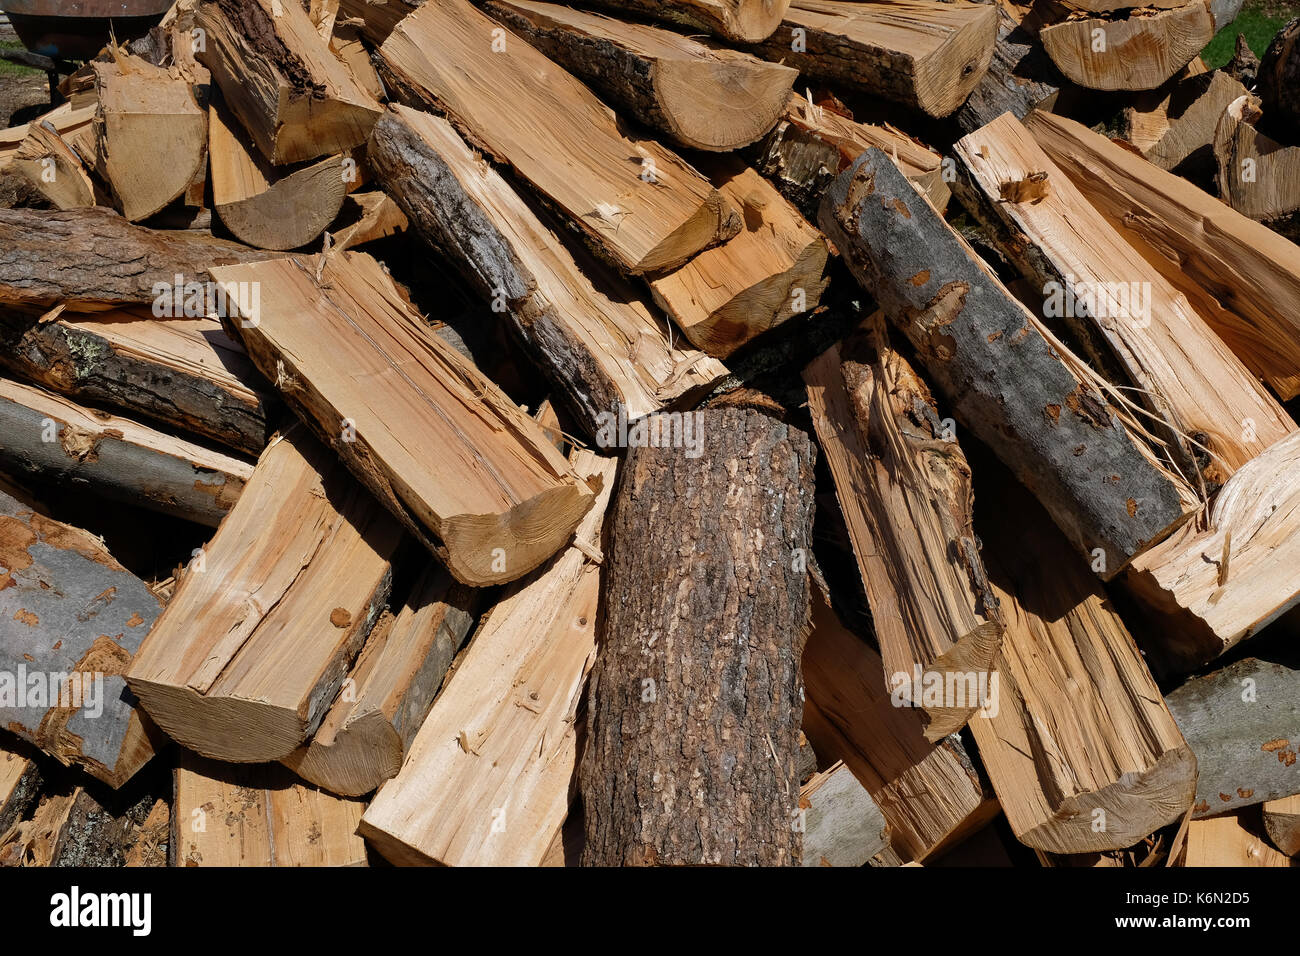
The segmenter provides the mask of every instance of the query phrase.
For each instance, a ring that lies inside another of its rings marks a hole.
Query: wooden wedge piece
[[[1198,55],[1218,30],[1210,0],[1192,0],[1175,8],[1141,12],[1117,19],[1090,17],[1074,19],[1044,27],[1038,34],[1043,46],[1058,68],[1072,81],[1089,89],[1106,90],[1147,90],[1156,88],[1172,77]]]
[[[1216,162],[1216,181],[1220,196],[1235,210],[1294,239],[1300,231],[1295,220],[1300,210],[1300,146],[1285,146],[1255,128],[1262,116],[1259,99],[1245,93],[1228,105],[1220,119],[1214,137],[1214,151]]]
[[[791,0],[593,0],[598,5],[624,13],[648,17],[690,29],[692,32],[703,31],[737,43],[751,43],[767,39],[777,28]]]
[[[1165,698],[1198,762],[1198,782],[1193,818],[1202,818],[1300,793],[1300,777],[1295,760],[1300,748],[1300,717],[1295,706],[1300,685],[1300,671],[1283,663],[1246,658],[1222,669],[1188,681]]]
[[[802,700],[801,658],[808,619],[807,549],[811,547],[814,447],[807,435],[754,408],[711,408],[695,414],[709,454],[693,457],[674,447],[636,447],[628,451],[612,515],[604,597],[605,635],[593,673],[581,783],[586,829],[583,865],[800,865],[802,839],[793,826],[800,788],[796,767]],[[683,541],[713,541],[712,548],[681,547]],[[654,533],[665,525],[675,528],[673,536]],[[651,430],[663,423],[652,416]]]
[[[335,794],[361,797],[398,773],[407,749],[420,728],[456,654],[475,621],[473,591],[455,583],[443,569],[431,564],[416,582],[411,596],[394,615],[388,614],[377,624],[326,717],[308,743],[281,761],[301,777]]]
[[[323,718],[385,602],[390,581],[389,560],[400,539],[400,529],[330,454],[298,427],[267,447],[236,506],[182,575],[172,599],[134,659],[127,680],[144,709],[169,736],[202,755],[233,762],[265,762],[289,755],[310,736]]]
[[[702,249],[731,237],[740,229],[739,214],[682,159],[652,141],[631,138],[622,132],[617,118],[583,83],[463,0],[430,0],[399,24],[380,51],[390,84],[408,103],[432,107],[445,114],[472,143],[503,164],[508,164],[622,269],[637,274],[675,267]]]
[[[676,144],[701,150],[730,151],[757,141],[773,127],[784,110],[798,71],[739,52],[712,46],[668,30],[533,0],[492,0],[484,10],[551,59],[591,85],[614,105],[643,123],[668,135]]]
[[[361,253],[344,252],[322,258],[290,258],[253,267],[214,270],[218,282],[255,282],[263,290],[259,322],[233,321],[257,367],[276,383],[287,402],[387,508],[464,583],[477,586],[514,581],[562,549],[591,503],[592,494],[532,420],[477,369],[434,334],[377,261]]]
[[[1216,168],[1214,153],[1215,131],[1225,110],[1232,101],[1245,94],[1245,89],[1239,81],[1224,71],[1218,70],[1183,78],[1138,99],[1121,113],[1121,137],[1155,165],[1188,177],[1209,181]]]
[[[1262,816],[1267,834],[1276,848],[1286,855],[1292,857],[1300,856],[1300,795],[1293,796],[1267,801],[1262,805]]]
[[[863,328],[824,353],[804,370],[810,415],[827,458],[868,600],[883,661],[884,675],[899,705],[920,709],[926,738],[934,743],[961,729],[986,702],[990,676],[1002,636],[997,604],[985,575],[972,523],[971,471],[954,436],[946,432],[928,388],[902,356],[890,347],[878,312]],[[926,696],[912,691],[933,684],[957,689],[958,695]]]
[[[405,232],[409,226],[409,220],[390,196],[379,190],[351,194],[346,198],[338,219],[334,225],[336,232],[332,233],[332,248],[343,250]]]
[[[224,224],[237,239],[256,248],[283,250],[297,248],[315,240],[338,215],[346,194],[344,157],[337,155],[292,168],[274,168],[260,153],[245,146],[243,131],[221,105],[214,104],[209,110],[212,191],[214,210]]]
[[[31,131],[13,155],[11,168],[14,173],[22,176],[56,208],[61,210],[96,206],[96,189],[81,159],[63,139],[53,124],[46,122],[32,126]]]
[[[215,762],[182,750],[173,773],[173,796],[171,845],[173,867],[368,866],[365,842],[354,832],[365,806],[363,801],[340,798],[295,781],[289,771],[275,765],[246,767]]]
[[[97,536],[47,517],[29,504],[0,490],[0,653],[4,657],[0,683],[0,724],[67,766],[77,766],[113,787],[121,787],[155,753],[149,729],[126,690],[123,678],[163,606],[158,597],[114,559]]]
[[[1134,556],[1175,530],[1197,507],[1189,485],[1160,465],[1107,401],[1080,361],[1046,336],[1041,324],[1001,284],[978,257],[917,192],[883,153],[873,148],[839,176],[824,200],[819,222],[856,277],[913,342],[934,383],[945,393],[958,420],[993,448],[1048,509],[1058,525],[1104,579],[1115,576]]]
[[[94,120],[98,139],[98,165],[100,174],[111,187],[116,203],[126,219],[136,222],[154,215],[182,194],[201,173],[207,158],[207,121],[189,82],[176,72],[157,67],[142,58],[118,54],[112,61],[93,65],[99,106]]]
[[[962,174],[956,192],[972,215],[990,226],[1000,249],[1042,293],[1045,315],[1061,319],[1101,369],[1112,359],[1136,389],[1136,398],[1160,424],[1173,464],[1190,480],[1199,469],[1199,482],[1214,489],[1240,467],[1297,428],[1291,417],[1190,306],[1186,299],[1137,253],[1038,145],[1025,127],[1008,113],[956,143],[953,150]]]
[[[92,94],[79,97],[76,105],[70,99],[28,123],[0,130],[0,173],[9,169],[16,158],[19,149],[36,127],[49,123],[60,136],[67,135],[70,148],[82,137],[94,140],[93,124],[97,108],[96,98]]]
[[[387,859],[400,865],[438,864],[464,866],[539,866],[562,829],[576,786],[574,779],[579,758],[577,721],[596,647],[596,617],[600,588],[600,566],[595,562],[603,519],[615,483],[616,461],[579,449],[571,460],[575,472],[602,488],[577,531],[574,544],[528,579],[512,587],[485,617],[417,735],[399,775],[382,786],[360,822],[360,833]]]
[[[247,461],[150,428],[126,417],[82,408],[68,399],[10,379],[0,378],[0,462],[5,472],[42,484],[60,484],[89,489],[106,496],[215,527],[235,503],[253,469]]]
[[[837,761],[824,772],[816,773],[801,789],[800,804],[803,839],[803,867],[829,866],[860,867],[881,851],[889,848],[890,827],[869,794],[843,762]]]
[[[184,302],[176,318],[157,317],[152,310],[138,307],[85,315],[65,314],[44,322],[33,316],[0,314],[0,362],[22,377],[80,401],[120,408],[129,417],[156,420],[251,455],[259,455],[269,436],[267,398],[258,389],[269,390],[239,344],[223,331],[218,320],[191,309],[200,317],[185,317]]]
[[[696,347],[710,355],[724,359],[751,340],[788,319],[816,308],[828,283],[826,241],[781,194],[758,173],[733,157],[719,157],[696,163],[725,198],[744,213],[742,232],[716,248],[705,250],[680,267],[649,280],[654,299]]]
[[[1025,122],[1042,148],[1084,194],[1166,279],[1181,293],[1252,371],[1269,382],[1284,400],[1300,394],[1300,248],[1179,177],[1159,169],[1123,147],[1064,117],[1035,112]]]
[[[1278,851],[1245,825],[1245,816],[1241,814],[1228,814],[1209,819],[1191,821],[1187,837],[1187,852],[1184,865],[1188,867],[1288,867],[1296,864]]]
[[[1149,649],[1171,667],[1189,671],[1217,657],[1254,634],[1300,602],[1300,483],[1295,472],[1300,462],[1300,435],[1294,432],[1239,469],[1195,520],[1134,561],[1126,580],[1131,590],[1164,616],[1165,626],[1158,628],[1159,646]]]
[[[755,50],[764,57],[797,68],[801,73],[920,109],[930,116],[943,117],[954,113],[978,83],[992,61],[998,24],[997,6],[959,1],[937,5],[926,0],[882,0],[866,3],[837,0],[794,0],[778,30]]]
[[[689,402],[727,375],[724,365],[682,342],[642,291],[571,243],[550,220],[530,206],[499,173],[480,164],[474,152],[445,120],[397,105],[377,126],[367,152],[381,183],[410,219],[415,229],[437,250],[447,256],[494,311],[504,311],[585,432],[592,436],[621,413],[629,420]]]
[[[195,26],[204,31],[205,45],[196,56],[208,69],[230,107],[267,160],[276,165],[302,162],[342,152],[363,143],[382,111],[381,105],[359,84],[343,62],[334,55],[300,3],[284,3],[279,0],[205,0],[195,9]]]
[[[42,312],[60,304],[70,311],[101,311],[121,304],[151,304],[180,287],[183,300],[185,283],[207,281],[210,266],[266,259],[268,253],[196,233],[154,230],[131,224],[110,209],[96,208],[66,210],[0,209],[0,305]],[[125,261],[133,264],[128,270],[121,267]]]

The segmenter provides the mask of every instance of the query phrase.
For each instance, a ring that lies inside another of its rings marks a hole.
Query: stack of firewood
[[[1300,847],[1300,658],[1288,649],[1300,587],[1300,367],[1300,103],[1300,20],[1281,32],[1259,66],[1207,71],[1198,53],[1235,16],[1241,0],[1008,2],[841,0],[181,0],[148,35],[115,44],[62,83],[64,101],[28,124],[0,131],[0,175],[22,181],[20,208],[0,210],[0,863],[200,866],[407,863],[538,865],[891,865],[954,862],[1057,866],[1289,865]]]

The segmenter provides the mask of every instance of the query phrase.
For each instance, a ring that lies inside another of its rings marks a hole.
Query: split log
[[[1256,89],[1265,113],[1281,124],[1288,124],[1294,131],[1300,124],[1300,41],[1300,17],[1288,22],[1273,38],[1260,64]],[[1293,143],[1300,142],[1297,138]]]
[[[1117,574],[1131,558],[1178,527],[1195,507],[1190,487],[1163,468],[1084,375],[1084,365],[1045,335],[1040,323],[1021,305],[881,152],[870,149],[835,181],[823,204],[820,224],[856,277],[909,336],[936,384],[945,392],[958,419],[987,443],[1038,496],[1059,526],[1105,579]]]
[[[101,495],[215,527],[234,504],[252,472],[252,466],[244,460],[147,427],[125,417],[84,409],[69,400],[28,385],[0,377],[0,459],[7,473],[36,482],[90,488]]]
[[[0,363],[24,378],[82,402],[101,403],[124,410],[128,415],[163,422],[253,456],[263,450],[269,434],[267,399],[255,388],[267,388],[240,345],[224,333],[217,319],[203,317],[185,318],[183,304],[176,318],[157,317],[147,310],[136,308],[79,316],[63,315],[51,321],[0,312]]]
[[[601,527],[614,484],[617,462],[580,449],[572,458],[574,471],[602,488],[576,533],[574,544],[526,581],[514,586],[486,615],[416,737],[400,773],[380,789],[360,823],[360,833],[387,859],[398,864],[534,866],[542,863],[550,846],[560,835],[575,789],[582,698],[596,647]]]
[[[991,704],[973,717],[969,726],[982,762],[1017,840],[1037,850],[1063,854],[1121,851],[1185,816],[1193,803],[1198,763],[1171,715],[1132,637],[1101,587],[1037,503],[1019,483],[989,459],[976,488],[976,529],[984,545],[983,557],[1005,627]]]
[[[408,219],[391,197],[384,192],[376,190],[351,195],[346,198],[331,236],[331,247],[340,251],[405,232],[409,225]]]
[[[843,763],[838,761],[826,771],[815,775],[801,788],[800,801],[803,847],[803,866],[861,867],[890,845],[890,827],[868,792]]]
[[[1199,775],[1193,817],[1199,819],[1300,793],[1300,769],[1295,766],[1300,743],[1300,718],[1295,703],[1300,694],[1300,671],[1279,663],[1246,658],[1228,667],[1188,681],[1165,698],[1168,706],[1196,757]]]
[[[1297,429],[1290,416],[1192,309],[1185,298],[1136,252],[1035,142],[1033,137],[1016,118],[1006,114],[955,144],[954,153],[962,173],[955,191],[971,214],[988,225],[998,247],[1042,292],[1046,315],[1060,318],[1101,368],[1112,355],[1157,424],[1175,469],[1212,491],[1241,466]]]
[[[29,505],[0,490],[0,615],[4,669],[0,676],[0,724],[65,765],[78,767],[115,788],[123,785],[155,753],[150,733],[122,679],[163,605],[140,579],[121,567],[95,535],[44,516]]]
[[[594,4],[624,13],[656,19],[695,31],[702,31],[736,43],[752,43],[767,39],[777,28],[791,0],[593,0]]]
[[[36,803],[40,795],[42,775],[38,764],[25,744],[7,741],[0,742],[0,834],[7,833],[16,822],[26,816],[28,812]]]
[[[378,123],[367,152],[381,182],[425,239],[453,262],[479,295],[507,315],[585,431],[594,436],[610,417],[634,420],[658,410],[688,403],[714,386],[728,373],[724,366],[699,351],[672,344],[673,333],[642,292],[580,249],[572,249],[560,231],[530,207],[496,171],[485,168],[446,120],[398,106]]]
[[[1258,130],[1256,126],[1263,116],[1258,99],[1249,94],[1244,94],[1229,104],[1218,123],[1213,146],[1216,162],[1216,181],[1220,197],[1238,212],[1292,238],[1300,234],[1300,224],[1296,221],[1300,212],[1300,145],[1285,146]]]
[[[28,123],[0,130],[0,173],[8,170],[16,157],[18,150],[36,128],[49,124],[60,137],[67,136],[70,148],[79,135],[94,139],[93,123],[97,109],[97,101],[94,95],[79,97],[76,106],[70,99]]]
[[[1035,109],[1051,110],[1055,104],[1064,80],[1032,32],[1011,16],[1004,5],[997,4],[999,21],[994,53],[988,69],[957,112],[955,118],[962,133],[971,133],[1008,111],[1021,120]]]
[[[494,18],[558,64],[588,83],[612,104],[644,124],[667,134],[676,144],[700,150],[731,151],[757,141],[773,127],[785,109],[798,71],[739,52],[709,45],[671,31],[532,0],[494,0],[484,7]]]
[[[1135,13],[1119,18],[1082,17],[1044,27],[1039,34],[1042,45],[1055,64],[1067,78],[1083,87],[1099,90],[1147,90],[1159,87],[1195,58],[1225,23],[1216,23],[1211,0],[1191,0],[1175,8]]]
[[[54,208],[62,210],[89,207],[97,204],[96,188],[80,158],[62,138],[53,124],[47,122],[32,127],[31,132],[14,153],[11,166],[14,173],[23,176]]]
[[[98,172],[111,187],[117,206],[125,218],[135,223],[153,215],[180,196],[202,172],[207,160],[207,120],[203,109],[199,106],[190,83],[175,72],[155,66],[140,58],[119,54],[110,62],[93,64],[99,106],[94,120],[98,141]]]
[[[174,772],[171,845],[173,867],[368,866],[365,843],[355,831],[365,806],[363,801],[340,798],[294,781],[289,771],[275,765],[246,767],[220,764],[181,750]]]
[[[942,158],[937,152],[891,127],[859,123],[798,97],[793,100],[785,115],[756,151],[755,167],[775,183],[779,191],[811,221],[815,221],[822,196],[833,179],[865,150],[874,146],[889,154],[892,160],[937,209],[944,210],[950,191],[943,174]]]
[[[301,777],[335,794],[361,797],[398,773],[407,749],[425,719],[456,654],[475,620],[473,591],[455,583],[443,569],[431,564],[414,586],[413,593],[395,616],[389,615],[375,627],[334,703],[309,743],[281,761]]]
[[[1148,160],[1161,168],[1192,179],[1210,181],[1217,166],[1214,154],[1215,130],[1228,105],[1246,92],[1241,83],[1225,72],[1217,70],[1186,77],[1137,100],[1122,112],[1120,120],[1120,137],[1133,146]]]
[[[998,608],[986,578],[972,524],[971,472],[960,446],[945,430],[928,388],[902,356],[889,347],[879,313],[859,332],[824,353],[804,370],[809,410],[827,459],[871,611],[886,677],[901,705],[920,709],[927,739],[934,743],[961,729],[985,701],[985,691],[1002,636]],[[942,695],[933,701],[910,690],[931,684],[961,687],[961,701]],[[966,694],[966,677],[982,680],[980,690]]]
[[[49,867],[53,865],[58,844],[65,830],[80,788],[74,788],[68,792],[42,795],[40,803],[30,819],[15,823],[8,831],[0,836],[0,866]]]
[[[1211,819],[1195,820],[1189,826],[1185,867],[1294,867],[1294,862],[1271,846],[1245,826],[1241,814],[1228,814]]]
[[[217,281],[257,283],[264,297],[257,322],[234,321],[256,366],[276,383],[287,403],[397,519],[463,582],[478,587],[517,579],[549,558],[567,543],[593,498],[590,489],[576,477],[537,425],[473,365],[434,334],[377,261],[361,253],[344,252],[324,257],[277,260],[250,267],[214,269]]]
[[[621,268],[636,274],[676,267],[702,249],[734,236],[740,227],[739,216],[706,181],[679,157],[650,140],[631,139],[621,131],[617,117],[580,81],[484,15],[464,0],[433,0],[400,23],[380,50],[386,81],[408,104],[429,107],[446,114],[471,143],[516,171]]]
[[[711,356],[725,358],[756,337],[794,316],[816,309],[830,279],[826,271],[828,249],[824,237],[760,175],[737,159],[720,157],[696,163],[725,198],[743,212],[744,224],[740,233],[716,248],[705,250],[680,267],[649,280],[653,297],[693,344]]]
[[[812,628],[802,660],[805,678],[804,729],[817,752],[827,759],[843,760],[870,794],[891,826],[893,846],[904,860],[921,861],[936,855],[979,829],[998,812],[996,800],[987,799],[979,775],[956,735],[933,744],[924,737],[921,715],[911,708],[896,706],[885,680],[882,659],[869,645],[843,626],[817,587],[813,588]]]
[[[329,43],[332,52],[343,61],[356,80],[372,97],[381,102],[386,99],[386,94],[381,80],[372,62],[369,48],[361,40],[363,29],[353,20],[348,23],[336,22]]]
[[[137,654],[126,679],[144,709],[171,738],[202,755],[233,762],[263,762],[288,756],[311,735],[324,717],[386,599],[390,582],[390,558],[400,540],[400,529],[328,452],[298,429],[270,444],[232,511],[180,577],[174,596]]]
[[[1294,432],[1237,471],[1196,519],[1134,561],[1127,578],[1130,589],[1163,615],[1163,625],[1157,629],[1159,644],[1147,650],[1171,669],[1190,670],[1216,658],[1272,622],[1300,601],[1300,483],[1296,477],[1300,459],[1300,434]]]
[[[96,207],[68,211],[0,209],[0,304],[41,312],[62,303],[69,311],[100,311],[122,304],[150,304],[159,299],[161,285],[169,295],[179,274],[182,282],[207,281],[210,266],[264,259],[268,253],[200,234],[153,230],[131,224],[111,210]]]
[[[1300,794],[1264,802],[1262,806],[1262,817],[1267,834],[1276,848],[1289,857],[1300,857]]]
[[[383,43],[401,19],[419,7],[426,0],[382,0],[378,3],[373,0],[339,0],[337,20],[339,24],[350,22],[358,23],[364,36],[374,44],[379,45]]]
[[[802,689],[800,662],[809,619],[807,560],[811,539],[814,446],[807,436],[753,408],[712,408],[694,414],[709,451],[700,457],[673,447],[634,447],[628,451],[609,530],[611,545],[604,589],[604,637],[593,673],[588,709],[588,737],[580,775],[586,830],[583,865],[800,865],[801,838],[794,828],[799,792],[796,770]],[[667,446],[665,419],[651,417],[648,428]]]
[[[917,108],[934,117],[949,116],[962,104],[988,69],[993,56],[998,24],[997,5],[956,0],[939,5],[923,0],[885,0],[868,4],[840,0],[795,0],[776,32],[755,50],[764,57],[793,66],[803,74]]]
[[[313,242],[338,215],[346,194],[343,157],[337,155],[295,167],[275,168],[256,150],[250,151],[245,145],[241,132],[223,106],[215,104],[209,109],[212,195],[215,213],[235,237],[254,248],[286,251]]]
[[[383,107],[357,82],[344,63],[333,54],[300,3],[277,0],[204,0],[195,10],[195,25],[205,32],[205,47],[196,53],[199,61],[209,69],[225,100],[267,160],[276,165],[301,162],[346,151],[364,142]]]
[[[1026,122],[1041,147],[1085,195],[1196,309],[1251,370],[1268,381],[1284,400],[1300,394],[1300,249],[1181,178],[1157,168],[1121,146],[1066,118],[1036,112]]]

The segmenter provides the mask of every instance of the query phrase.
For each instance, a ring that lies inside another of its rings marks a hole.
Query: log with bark
[[[958,419],[987,443],[1038,496],[1061,528],[1104,578],[1113,577],[1135,556],[1176,529],[1196,508],[1191,486],[1159,464],[1150,449],[1132,429],[1137,425],[1109,404],[1081,362],[1056,341],[1048,341],[1044,327],[1012,295],[882,153],[873,148],[839,176],[824,201],[819,222],[858,280],[911,339],[934,382],[947,396]]]
[[[208,69],[227,102],[265,158],[274,164],[297,163],[343,152],[364,142],[383,107],[359,84],[343,62],[334,55],[300,3],[277,0],[204,0],[195,10],[195,23],[206,39],[196,57]]]
[[[128,416],[158,421],[251,455],[260,454],[269,435],[267,386],[239,345],[222,330],[218,319],[204,317],[198,307],[190,311],[198,317],[186,318],[183,303],[175,318],[156,317],[150,310],[134,308],[84,315],[66,314],[49,321],[0,311],[0,362],[18,375],[80,402],[106,405],[123,410]]]
[[[209,760],[181,750],[174,770],[170,846],[172,867],[368,866],[365,841],[355,832],[365,806],[364,801],[341,798],[295,781],[286,769],[276,766],[234,766]]]
[[[596,647],[597,608],[600,591],[601,528],[614,485],[617,461],[580,449],[572,457],[574,470],[602,488],[577,531],[573,544],[543,569],[515,586],[488,612],[415,739],[402,770],[380,790],[361,821],[361,833],[384,857],[397,864],[492,865],[540,865],[561,832],[574,794],[581,730],[581,705]]]
[[[1139,98],[1122,111],[1118,134],[1155,165],[1198,182],[1210,182],[1217,168],[1214,152],[1215,131],[1227,105],[1247,92],[1241,83],[1224,71],[1218,70],[1184,77]]]
[[[652,140],[637,139],[623,133],[617,117],[580,81],[463,0],[433,0],[401,22],[380,50],[386,83],[406,104],[432,107],[445,114],[472,143],[525,179],[610,259],[628,272],[643,273],[675,267],[697,252],[733,236],[740,228],[739,214],[682,159]]]
[[[804,370],[810,415],[826,455],[872,613],[886,677],[892,690],[903,689],[902,704],[921,710],[927,739],[934,743],[961,729],[986,702],[986,690],[1001,639],[1000,615],[982,565],[972,522],[971,472],[955,436],[947,432],[927,387],[901,355],[889,346],[881,315],[875,314],[862,329],[819,357]],[[961,687],[961,700],[915,694],[910,689],[934,684]],[[967,675],[977,679],[981,687],[965,694]]]
[[[1155,629],[1148,653],[1165,669],[1189,671],[1217,657],[1254,634],[1300,602],[1300,485],[1296,471],[1300,461],[1300,433],[1293,433],[1238,470],[1194,520],[1135,560],[1127,575],[1128,587],[1161,615],[1163,625]]]
[[[4,657],[0,679],[0,724],[67,766],[77,766],[113,787],[123,786],[154,754],[153,731],[138,711],[123,679],[162,608],[162,602],[141,580],[121,566],[94,534],[50,518],[32,505],[0,490],[0,652]]]
[[[1291,238],[1300,237],[1300,145],[1284,145],[1256,128],[1264,117],[1258,98],[1244,93],[1228,105],[1221,117],[1215,132],[1213,149],[1216,161],[1216,182],[1220,197],[1238,212]]]
[[[817,773],[801,788],[800,802],[803,848],[803,867],[861,867],[889,845],[891,832],[889,825],[867,791],[843,762],[837,761],[824,772]]]
[[[213,270],[217,281],[256,284],[263,299],[257,319],[231,321],[253,360],[315,434],[330,447],[387,509],[464,583],[479,586],[516,580],[566,545],[593,496],[530,418],[480,371],[430,331],[418,313],[377,261],[363,253],[342,252]]]
[[[1027,23],[1023,23],[1012,16],[1005,5],[1000,2],[997,6],[999,20],[994,54],[987,70],[955,115],[956,122],[963,133],[971,133],[1008,111],[1021,120],[1034,109],[1051,110],[1058,98],[1064,79],[1045,52]]]
[[[1300,714],[1295,703],[1300,695],[1300,671],[1286,664],[1247,657],[1223,669],[1190,680],[1165,697],[1168,706],[1197,759],[1198,781],[1193,816],[1199,819],[1300,793],[1300,768],[1295,764],[1300,745]]]
[[[764,57],[797,68],[802,74],[855,89],[918,109],[933,117],[946,117],[955,111],[980,81],[992,61],[998,25],[997,5],[956,1],[939,5],[923,0],[885,0],[868,4],[835,0],[794,0],[778,30],[755,50]]]
[[[743,212],[744,224],[740,233],[719,246],[700,253],[679,268],[656,276],[649,283],[655,300],[695,346],[710,355],[724,359],[753,339],[798,314],[815,310],[828,284],[826,240],[778,191],[753,169],[734,157],[712,157],[696,163],[722,195]]]
[[[484,7],[490,15],[555,62],[582,79],[629,116],[664,133],[677,144],[700,150],[731,151],[755,142],[773,127],[785,109],[797,71],[741,52],[710,45],[672,31],[533,0],[493,0]]]
[[[444,570],[431,563],[417,581],[408,600],[394,613],[386,612],[377,623],[332,706],[309,742],[281,761],[301,777],[333,793],[350,797],[369,793],[400,770],[407,749],[425,719],[456,654],[474,622],[475,592],[454,582]]]
[[[1164,277],[1179,291],[1253,372],[1265,379],[1284,400],[1300,394],[1300,249],[1264,226],[1237,213],[1221,201],[1068,118],[1034,112],[1025,123],[1043,149],[1085,195]]]
[[[1300,857],[1300,794],[1287,797],[1266,801],[1262,805],[1261,810],[1263,822],[1267,833],[1274,846],[1288,857]]]
[[[1256,90],[1265,112],[1277,123],[1294,131],[1300,124],[1300,42],[1300,17],[1292,20],[1276,33],[1260,62]],[[1292,145],[1300,145],[1300,136],[1296,136],[1290,141]]]
[[[793,827],[800,789],[796,769],[802,690],[800,661],[809,620],[807,561],[811,544],[813,445],[806,435],[755,408],[708,408],[694,416],[707,453],[692,457],[690,448],[673,447],[664,416],[650,417],[647,428],[660,439],[628,450],[610,521],[601,647],[592,677],[581,785],[586,831],[583,865],[799,865],[802,840]]]
[[[245,490],[210,542],[196,553],[179,580],[174,596],[135,657],[126,680],[146,711],[171,738],[207,757],[234,762],[263,762],[289,756],[322,721],[386,600],[391,578],[390,559],[401,538],[398,526],[348,474],[340,463],[298,427],[273,442],[259,461]]]
[[[10,379],[0,378],[0,463],[7,473],[44,485],[66,485],[79,492],[89,490],[105,496],[215,527],[235,503],[253,469],[245,460],[154,429],[126,417],[80,407],[68,399]]]
[[[999,248],[1042,293],[1045,313],[1061,320],[1099,368],[1116,363],[1158,427],[1174,468],[1194,483],[1214,490],[1241,466],[1297,429],[1290,416],[1194,311],[1185,298],[1136,252],[1035,142],[1033,137],[1015,117],[1006,114],[956,143],[953,150],[961,172],[955,192],[972,215],[988,225]]]
[[[473,151],[444,119],[397,106],[378,123],[367,152],[380,180],[418,231],[435,249],[447,256],[494,312],[506,312],[515,329],[540,364],[584,432],[594,437],[609,418],[634,420],[652,412],[689,403],[727,375],[726,368],[700,351],[673,342],[674,334],[644,293],[565,239],[563,233],[524,200],[498,172],[483,168]]]

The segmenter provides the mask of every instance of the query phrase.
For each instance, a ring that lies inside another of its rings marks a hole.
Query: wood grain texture
[[[800,798],[803,826],[803,867],[829,866],[850,867],[863,866],[878,853],[889,847],[890,827],[867,791],[842,762],[838,761],[825,771],[814,775],[801,789]]]
[[[1300,856],[1300,794],[1273,800],[1265,801],[1261,808],[1263,822],[1269,839],[1278,850],[1290,857]]]
[[[1300,146],[1283,144],[1255,128],[1263,117],[1259,99],[1244,92],[1224,110],[1214,134],[1215,178],[1219,194],[1233,209],[1294,239],[1299,231],[1292,220],[1300,211]]]
[[[791,0],[595,0],[595,4],[622,12],[651,17],[684,28],[690,28],[691,32],[702,31],[736,42],[758,42],[770,36],[780,23],[783,14],[789,6]]]
[[[1188,831],[1186,856],[1184,865],[1188,867],[1287,867],[1295,865],[1294,861],[1276,850],[1245,825],[1247,819],[1237,814],[1228,814],[1210,819],[1192,821]]]

